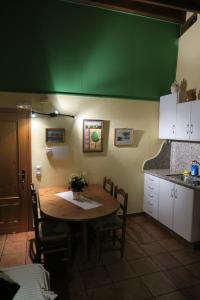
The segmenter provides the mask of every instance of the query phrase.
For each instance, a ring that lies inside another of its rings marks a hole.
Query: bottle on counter
[[[191,175],[194,176],[198,176],[199,174],[199,164],[195,159],[193,162],[192,160],[191,171]]]

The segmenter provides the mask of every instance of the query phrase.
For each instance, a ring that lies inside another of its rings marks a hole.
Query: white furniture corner
[[[195,242],[200,241],[200,218],[199,220],[200,212],[200,192],[166,180],[157,177],[146,173],[144,175],[144,210],[147,214],[156,219],[161,223],[191,243]]]
[[[50,285],[49,274],[44,268],[41,264],[29,264],[27,265],[23,265],[1,269],[3,272],[9,276],[9,278],[20,285],[20,287],[13,299],[14,300],[53,300],[57,298],[57,296],[54,292],[50,290]]]

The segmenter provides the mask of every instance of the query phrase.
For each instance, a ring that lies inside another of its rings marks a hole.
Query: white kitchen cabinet
[[[144,211],[148,214],[152,216],[153,218],[158,219],[158,207],[159,189],[159,178],[148,174],[144,174]]]
[[[159,130],[159,138],[162,139],[175,139],[176,135],[176,108],[177,104],[178,94],[168,94],[170,95],[162,96],[160,99],[160,111]]]
[[[166,226],[171,229],[173,228],[173,218],[174,198],[174,194],[175,184],[166,180],[160,179],[159,186],[159,202],[158,219],[160,222]]]
[[[191,103],[187,102],[183,103],[181,103],[177,104],[177,108],[176,127],[176,139],[181,140],[189,140],[190,138],[190,113]]]
[[[191,110],[190,108],[191,113],[190,122],[190,140],[195,141],[200,141],[200,116],[199,118],[200,112],[200,101],[198,100],[196,101],[191,101],[190,106],[191,104]]]
[[[192,242],[200,241],[200,196],[199,191],[195,191],[191,189],[176,184],[175,187],[174,209],[174,213],[173,230],[178,234],[187,240],[187,241]]]
[[[194,190],[158,177],[145,173],[144,176],[144,211],[151,216],[166,226],[185,239],[190,242],[195,242],[200,241],[200,191]]]
[[[200,111],[200,102],[199,100],[188,102],[181,103],[177,103],[178,94],[172,94],[165,96],[161,97],[160,102],[160,111],[159,134],[159,138],[164,139],[187,140],[196,141],[200,141],[200,117],[199,119]]]

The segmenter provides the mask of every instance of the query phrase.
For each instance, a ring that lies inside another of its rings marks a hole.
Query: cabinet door
[[[190,105],[191,105],[191,111],[190,128],[190,140],[197,141],[199,141],[200,139],[200,116],[199,118],[200,112],[200,102],[199,100],[197,101],[192,101]]]
[[[175,185],[175,190],[174,209],[173,226],[173,230],[178,234],[187,240],[187,241],[192,242],[192,226],[193,212],[194,196],[194,192],[193,190],[179,185]]]
[[[183,140],[189,140],[190,136],[190,115],[191,103],[187,102],[183,103],[181,103],[177,104],[177,108],[176,129],[176,139]]]
[[[162,139],[175,139],[176,129],[176,110],[177,100],[178,94],[169,94],[171,95],[162,96],[160,99],[160,111],[159,130],[159,138]]]
[[[160,222],[169,228],[172,229],[173,225],[173,216],[174,196],[174,192],[175,184],[171,182],[161,179],[160,178],[159,201],[159,210],[158,217]]]

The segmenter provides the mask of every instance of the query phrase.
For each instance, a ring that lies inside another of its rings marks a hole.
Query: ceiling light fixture
[[[52,117],[64,116],[66,117],[75,118],[75,116],[73,115],[66,114],[60,113],[56,110],[53,112],[49,113],[45,113],[32,110],[32,117],[37,117],[35,116],[40,115]]]

